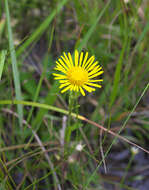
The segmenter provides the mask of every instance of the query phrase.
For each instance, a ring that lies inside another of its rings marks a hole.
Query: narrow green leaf
[[[25,101],[15,100],[0,100],[0,105],[10,105],[8,104],[12,105],[16,105],[14,104],[18,105],[18,104],[30,106],[35,107],[41,108],[43,110],[49,110],[54,111],[68,115],[69,111],[53,106],[49,105],[36,102]],[[73,114],[72,112],[72,116],[76,117],[77,115],[78,114]]]
[[[6,23],[5,19],[1,19],[0,22],[0,42],[2,38],[2,36],[3,34],[5,30],[4,31],[5,27],[5,23]]]
[[[122,48],[118,62],[116,66],[116,72],[115,70],[114,80],[113,84],[112,91],[110,98],[110,102],[109,107],[110,109],[113,104],[116,98],[117,94],[118,87],[120,79],[121,70],[123,61],[124,54],[126,49],[127,44],[127,40],[126,39],[123,45],[123,48]]]
[[[15,51],[13,39],[11,26],[10,21],[10,16],[9,11],[8,0],[5,0],[5,7],[7,23],[8,34],[9,46],[10,53],[11,57],[12,68],[13,72],[13,77],[15,89],[16,97],[17,100],[22,100],[21,91],[19,75],[18,67],[17,66],[16,53]],[[19,122],[20,126],[22,126],[23,110],[23,109],[22,105],[17,105],[19,118]]]
[[[0,81],[1,79],[3,70],[5,61],[5,59],[7,51],[6,50],[2,50],[2,52],[0,54]]]

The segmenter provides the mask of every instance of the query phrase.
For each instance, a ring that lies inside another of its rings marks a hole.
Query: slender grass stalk
[[[124,40],[122,50],[121,50],[118,62],[116,66],[116,68],[114,76],[114,80],[111,94],[110,98],[109,109],[110,111],[111,109],[111,108],[117,96],[118,88],[120,80],[121,74],[122,65],[124,56],[124,54],[127,48],[128,38],[128,32],[126,31],[126,34],[124,36]],[[127,31],[128,30],[128,26],[125,13],[124,14],[124,24],[126,29]]]
[[[6,50],[2,50],[0,54],[0,81],[2,76],[5,60],[7,52]]]
[[[8,35],[9,43],[9,47],[11,58],[12,67],[13,73],[13,77],[15,89],[16,97],[17,100],[22,100],[21,90],[20,81],[18,66],[17,67],[16,53],[15,51],[13,39],[11,26],[10,21],[10,16],[9,11],[8,0],[5,0],[5,7],[7,22]],[[19,105],[17,105],[19,118],[19,122],[20,126],[22,126],[23,112],[23,108],[21,104]]]
[[[2,40],[2,36],[5,30],[5,19],[1,19],[0,22],[0,42]]]
[[[0,167],[0,180],[4,183],[2,183],[5,189],[8,190],[13,190],[13,188],[11,184],[12,183],[15,188],[16,186],[16,185],[14,181],[10,175],[8,171],[6,166],[5,165],[5,164],[1,159],[0,157],[0,163],[2,167]],[[10,179],[11,183],[9,181]],[[7,178],[6,176],[7,173]],[[3,167],[3,171],[2,169]]]

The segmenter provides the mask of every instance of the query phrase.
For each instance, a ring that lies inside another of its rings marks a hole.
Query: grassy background
[[[46,0],[39,1],[35,0],[22,0],[18,2],[17,0],[6,0],[0,2],[0,107],[0,152],[1,156],[0,163],[0,189],[18,189],[22,190],[33,189],[84,189],[88,189],[92,190],[99,189],[141,189],[141,185],[147,183],[149,174],[146,176],[144,172],[147,168],[149,155],[140,150],[139,151],[137,160],[132,151],[132,146],[118,138],[113,142],[114,136],[109,135],[108,133],[104,134],[97,128],[89,123],[78,121],[72,122],[72,129],[71,144],[65,156],[62,143],[62,132],[66,124],[66,119],[64,114],[60,113],[60,109],[68,110],[68,94],[60,94],[58,86],[60,85],[53,80],[52,72],[55,65],[55,61],[64,51],[73,53],[74,49],[89,51],[90,56],[94,55],[104,69],[104,80],[102,89],[97,89],[95,93],[89,94],[84,98],[79,97],[79,114],[83,115],[87,118],[107,128],[112,130],[116,133],[123,128],[122,136],[146,149],[149,141],[149,115],[148,111],[149,105],[149,94],[148,90],[149,78],[148,76],[149,72],[149,41],[148,37],[149,31],[149,4],[147,0],[138,0],[127,3],[123,0],[118,1],[112,0],[76,0],[72,1],[64,0],[54,0],[50,1]],[[17,106],[12,104],[8,105],[4,105],[4,100],[15,100],[13,99],[29,101],[32,102],[32,106],[19,104]],[[38,107],[33,107],[35,102],[43,103],[45,105],[53,106],[54,110],[44,109],[39,103]],[[76,150],[76,145],[82,143],[84,149],[80,152]],[[138,171],[136,166],[139,166],[139,173],[135,174]],[[139,162],[144,159],[147,162]],[[119,174],[115,172],[119,170]]]

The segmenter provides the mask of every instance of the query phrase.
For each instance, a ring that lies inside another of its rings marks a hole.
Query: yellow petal
[[[61,91],[61,93],[63,93],[71,88],[71,85],[68,86]]]
[[[59,80],[59,83],[64,83],[68,82],[68,80]]]
[[[103,68],[101,67],[99,65],[97,66],[90,72],[89,72],[88,76],[90,76],[98,72]]]
[[[76,91],[78,92],[79,91],[79,87],[76,85]]]
[[[79,89],[82,95],[85,96],[85,93],[83,89],[81,88],[83,87],[79,87]]]
[[[57,60],[56,63],[57,65],[55,66],[63,69],[65,69]]]
[[[76,91],[76,85],[73,86],[73,91]]]
[[[67,76],[65,75],[55,73],[51,73],[55,76],[55,79],[67,79]]]
[[[95,91],[95,89],[86,85],[83,85],[83,88],[89,92]]]
[[[79,56],[79,54],[77,50],[75,50],[75,66],[78,66]]]
[[[89,83],[84,83],[90,86],[92,86],[96,87],[101,88],[101,85],[92,83],[87,82]]]
[[[67,82],[62,84],[59,86],[60,89],[66,86],[71,85],[69,84],[71,83]]]
[[[66,69],[66,72],[68,70],[68,66],[67,61],[65,64],[61,58],[58,59],[58,60],[61,65]]]
[[[80,67],[82,62],[83,56],[83,52],[81,52],[79,61],[79,65]]]
[[[64,54],[64,57],[63,56],[61,56],[65,61],[69,68],[71,68],[71,62],[69,60],[65,52],[63,54]],[[64,58],[65,57],[65,58]]]
[[[97,73],[88,77],[89,79],[92,78],[96,77],[102,74],[104,72],[102,71],[101,71]]]
[[[93,62],[94,62],[95,58],[94,56],[90,57],[89,59],[84,66],[85,69],[87,70]]]
[[[98,79],[100,80],[96,79],[98,80],[94,79],[96,80],[90,80],[87,82],[102,82],[104,80],[102,79]]]
[[[69,51],[68,54],[68,55],[71,66],[73,67],[73,62],[72,57]]]
[[[84,63],[85,64],[88,57],[88,52],[86,52],[85,57],[83,63],[81,67],[84,67]]]
[[[94,68],[98,63],[98,61],[95,62],[95,63],[91,65],[88,69],[86,67],[86,69],[88,72],[94,69]]]
[[[101,68],[98,64],[93,70],[89,72],[89,76],[98,72],[102,69],[102,66]]]
[[[62,72],[66,74],[68,72],[62,68],[58,67],[57,67],[55,68],[54,69]]]

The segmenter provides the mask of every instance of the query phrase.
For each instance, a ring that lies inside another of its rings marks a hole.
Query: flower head
[[[74,58],[74,62],[71,55],[69,52],[67,56],[66,53],[57,60],[59,61],[56,61],[56,66],[54,69],[61,72],[63,74],[53,73],[53,74],[55,77],[55,79],[59,80],[60,84],[61,84],[59,88],[62,89],[62,93],[69,90],[79,92],[79,90],[84,97],[85,95],[85,90],[89,92],[95,91],[95,88],[93,87],[101,88],[101,85],[96,83],[103,81],[102,79],[96,79],[96,77],[100,76],[103,72],[102,67],[98,64],[98,60],[94,62],[95,58],[96,57],[92,56],[89,59],[88,56],[88,52],[84,55],[82,51],[80,54],[80,56],[77,50],[75,50]]]
[[[138,154],[139,152],[138,148],[134,147],[131,148],[131,153],[134,155]]]
[[[83,143],[80,143],[76,145],[76,149],[79,153],[80,152],[83,150],[84,146],[84,145],[81,144]]]

